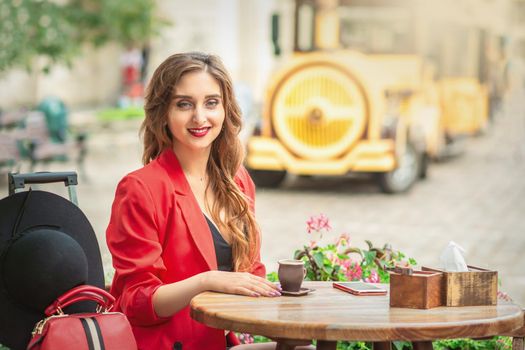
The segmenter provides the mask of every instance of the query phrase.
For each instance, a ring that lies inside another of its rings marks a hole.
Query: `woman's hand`
[[[279,287],[273,283],[265,279],[246,272],[237,272],[215,271],[216,270],[203,273],[203,284],[206,290],[234,294],[244,295],[257,297],[262,296],[273,297],[281,295]]]

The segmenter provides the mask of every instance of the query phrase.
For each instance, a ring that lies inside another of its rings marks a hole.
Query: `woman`
[[[146,116],[141,128],[144,144],[143,161],[144,167],[127,175],[118,185],[107,232],[107,241],[116,271],[111,290],[117,299],[117,309],[125,313],[130,320],[140,349],[225,350],[224,331],[210,328],[191,319],[188,305],[193,296],[206,290],[260,297],[271,297],[280,295],[278,287],[264,279],[265,269],[260,260],[260,241],[254,215],[254,184],[241,164],[243,155],[242,146],[237,136],[241,127],[240,111],[234,97],[231,79],[218,57],[199,53],[175,54],[165,60],[156,70],[146,91],[145,104]]]

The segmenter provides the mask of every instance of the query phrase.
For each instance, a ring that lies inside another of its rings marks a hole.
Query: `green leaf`
[[[390,274],[385,270],[378,270],[378,274],[380,282],[383,283],[389,283],[390,281]]]
[[[374,251],[365,251],[364,254],[364,259],[366,263],[366,265],[369,265],[373,263],[374,259],[376,256],[376,252]]]
[[[277,272],[273,271],[275,272],[271,272],[267,274],[267,279],[272,282],[278,282],[278,276]]]
[[[349,256],[346,254],[342,253],[338,253],[337,256],[339,259],[344,261],[345,260],[349,259]]]
[[[324,262],[324,254],[321,252],[318,251],[313,254],[313,256],[314,260],[317,266],[317,267],[322,268],[324,265],[323,260]]]

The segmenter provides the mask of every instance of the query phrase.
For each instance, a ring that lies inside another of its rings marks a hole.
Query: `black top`
[[[223,271],[233,271],[232,262],[232,250],[230,245],[226,242],[213,222],[204,214],[209,227],[212,234],[215,250],[217,261],[218,270]]]

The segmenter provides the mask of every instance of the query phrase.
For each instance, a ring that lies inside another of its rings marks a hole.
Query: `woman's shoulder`
[[[168,175],[167,171],[156,158],[149,163],[140,168],[130,172],[123,177],[119,183],[119,187],[124,186],[146,189],[150,192],[154,193],[159,190],[164,189],[168,186],[172,186],[169,175]]]

